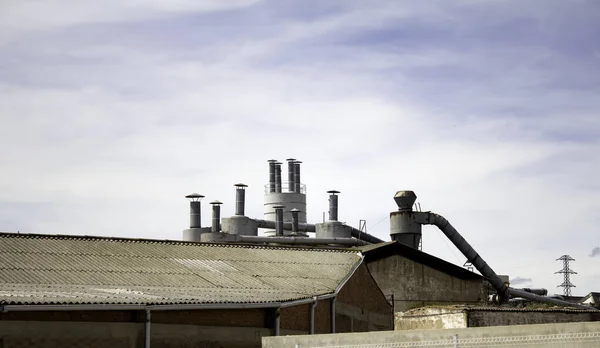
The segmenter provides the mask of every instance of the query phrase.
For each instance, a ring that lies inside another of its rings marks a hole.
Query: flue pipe
[[[329,220],[332,221],[338,221],[338,198],[337,194],[341,193],[339,192],[341,191],[333,190],[328,190],[330,191],[326,191],[330,194],[329,199]]]
[[[290,158],[288,160],[287,158],[288,166],[288,192],[295,192],[295,159],[291,158]]]
[[[300,166],[302,162],[300,161],[295,161],[294,164],[294,184],[295,182],[294,192],[301,193],[301,181]]]
[[[254,236],[240,235],[236,237],[240,243],[274,243],[279,244],[302,245],[333,245],[356,246],[368,245],[369,243],[362,240],[351,238],[338,238],[334,237],[330,238],[311,238],[291,236],[268,237],[262,236]]]
[[[281,167],[282,162],[276,162],[275,164],[276,168],[275,177],[275,192],[277,193],[281,193],[282,191],[282,183],[281,172],[282,174]]]
[[[276,235],[279,236],[283,236],[284,227],[283,218],[283,210],[286,206],[279,205],[274,207],[276,216]]]
[[[197,193],[193,193],[185,196],[190,202],[190,228],[201,228],[201,199],[205,197]]]
[[[239,183],[234,185],[236,188],[236,204],[235,215],[242,216],[246,215],[245,214],[245,188],[248,186],[242,183]]]
[[[223,203],[219,201],[214,201],[210,203],[212,206],[212,225],[211,232],[215,233],[220,231],[220,205]]]
[[[269,193],[274,193],[276,188],[276,183],[275,185],[276,179],[276,166],[277,160],[272,159],[268,161],[269,165]]]
[[[295,208],[291,210],[292,218],[292,224],[291,228],[292,232],[299,232],[299,214],[300,210]]]
[[[351,236],[360,240],[362,240],[372,244],[383,243],[384,241],[379,238],[350,226],[348,226],[351,231]],[[258,228],[272,229],[276,228],[276,222],[271,220],[253,219],[257,224]],[[299,230],[303,232],[315,232],[316,228],[315,224],[303,223],[299,223]],[[291,230],[292,226],[292,222],[283,223],[286,230]]]

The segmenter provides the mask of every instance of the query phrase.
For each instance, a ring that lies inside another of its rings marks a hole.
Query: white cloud
[[[84,33],[86,22],[126,21],[173,16],[173,12],[213,11],[217,3],[183,2],[175,9],[152,3],[129,2],[96,4],[34,24],[20,25],[42,15],[20,5],[9,12],[15,28],[32,32],[21,38],[23,57],[3,64],[11,79],[2,79],[0,124],[0,159],[3,169],[0,175],[0,208],[14,217],[1,228],[48,233],[76,233],[178,239],[187,222],[185,194],[196,191],[224,202],[223,216],[233,213],[233,184],[241,181],[249,184],[247,213],[251,216],[262,215],[262,186],[267,180],[266,159],[295,157],[304,161],[303,178],[308,187],[309,221],[319,221],[327,206],[326,189],[340,189],[340,218],[355,226],[364,217],[373,233],[387,240],[387,216],[395,207],[392,197],[398,189],[415,189],[423,208],[446,216],[497,272],[535,279],[533,286],[552,287],[561,280],[552,273],[560,268],[553,260],[566,252],[585,262],[573,263],[579,273],[573,280],[583,292],[593,289],[597,266],[587,256],[596,221],[590,212],[598,210],[597,187],[590,187],[599,173],[598,142],[582,136],[600,130],[596,116],[599,106],[590,96],[598,92],[598,85],[585,89],[554,88],[547,82],[581,73],[571,57],[559,56],[550,48],[517,43],[509,48],[479,42],[467,51],[449,44],[412,46],[400,51],[364,43],[353,45],[339,43],[368,29],[404,24],[431,12],[442,27],[461,22],[461,31],[475,33],[473,7],[464,1],[465,19],[454,8],[403,4],[401,13],[388,11],[396,2],[333,14],[308,23],[300,20],[273,24],[278,30],[256,36],[240,32],[241,37],[221,37],[198,49],[185,47],[201,58],[181,58],[181,51],[142,45],[124,47],[117,42],[71,41],[67,30],[44,44],[36,32],[79,25]],[[463,263],[432,228],[424,229],[424,250],[456,263]],[[516,15],[512,9],[496,19],[499,24]],[[59,2],[47,13],[67,9]],[[412,34],[404,27],[392,35]],[[44,63],[46,56],[64,64]],[[246,42],[238,48],[230,42]],[[214,50],[210,60],[202,58]]]

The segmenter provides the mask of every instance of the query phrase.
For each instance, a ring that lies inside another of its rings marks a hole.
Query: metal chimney
[[[288,164],[288,192],[296,192],[295,189],[295,159],[291,158],[289,158],[288,160],[287,158]]]
[[[185,196],[190,202],[190,228],[201,228],[201,199],[205,197],[197,193],[193,193]]]
[[[339,191],[335,190],[331,190],[326,192],[330,193],[329,200],[329,220],[332,221],[337,221],[338,219],[338,197],[336,194],[340,193]]]
[[[219,201],[214,201],[210,203],[212,206],[212,227],[211,232],[219,232],[220,230],[220,205],[223,203]]]
[[[283,236],[284,227],[283,214],[283,210],[286,206],[279,205],[274,207],[276,215],[276,235],[279,236]]]
[[[276,192],[276,183],[275,185],[276,179],[276,166],[277,160],[270,160],[268,161],[269,165],[269,192],[272,193]]]
[[[235,215],[242,216],[246,215],[245,214],[245,188],[248,186],[242,183],[239,183],[234,185],[236,188],[236,204]]]
[[[301,186],[300,167],[301,161],[295,161],[294,166],[295,167],[294,169],[295,179],[294,177],[295,185],[295,192],[300,193],[301,193]]]
[[[299,230],[299,225],[298,214],[300,211],[301,210],[295,208],[291,210],[292,216],[292,232],[296,232],[296,234]]]
[[[282,191],[281,165],[283,163],[279,162],[276,162],[275,165],[276,165],[275,180],[275,192],[277,193],[281,193]]]
[[[396,241],[409,246],[415,249],[418,249],[422,234],[422,225],[414,221],[413,215],[414,213],[412,208],[417,198],[416,194],[412,191],[406,190],[404,191],[399,191],[395,194],[394,199],[398,207],[398,211],[392,212],[390,214],[390,235],[392,240]]]

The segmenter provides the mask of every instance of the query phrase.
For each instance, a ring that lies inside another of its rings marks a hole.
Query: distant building
[[[152,348],[193,346],[212,347],[260,347],[261,337],[273,335],[391,330],[393,320],[391,307],[370,274],[361,255],[354,250],[248,245],[233,245],[135,239],[0,233],[0,342],[6,347],[146,347],[150,341]]]
[[[600,321],[600,312],[567,308],[511,308],[474,306],[476,307],[460,306],[429,306],[404,312],[396,317],[396,330],[431,329],[453,329],[494,326],[559,323]]]
[[[598,292],[590,292],[589,294],[584,297],[580,300],[580,303],[590,305],[596,307],[600,307],[600,293]]]

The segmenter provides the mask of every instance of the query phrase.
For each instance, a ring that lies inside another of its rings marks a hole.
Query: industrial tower
[[[556,287],[563,287],[563,292],[564,296],[571,296],[571,287],[577,287],[570,282],[570,275],[578,273],[572,270],[571,271],[569,261],[576,261],[568,255],[563,255],[555,261],[563,260],[563,269],[559,271],[555,272],[555,274],[563,274],[564,278],[563,283]]]

